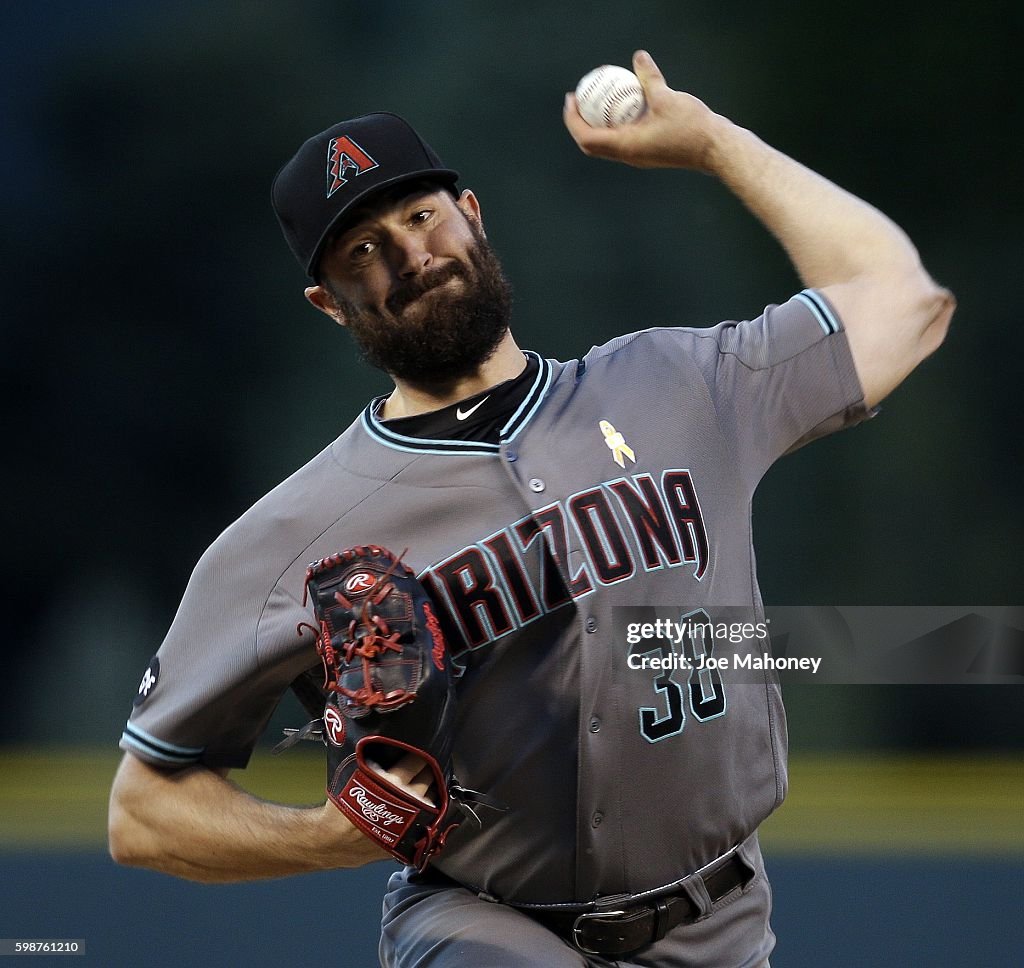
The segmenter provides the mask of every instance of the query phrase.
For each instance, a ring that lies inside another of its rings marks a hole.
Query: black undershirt
[[[393,432],[409,437],[438,440],[455,440],[500,443],[500,431],[526,397],[539,371],[539,360],[535,357],[527,356],[527,365],[520,375],[444,408],[418,415],[381,421],[383,425]],[[459,419],[459,413],[472,412],[463,419]]]

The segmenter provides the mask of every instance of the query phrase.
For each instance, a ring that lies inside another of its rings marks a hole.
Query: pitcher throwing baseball
[[[110,800],[110,845],[116,860],[203,881],[241,880],[360,865],[388,855],[331,802],[299,809],[260,802],[224,779],[228,770],[244,767],[281,693],[311,670],[324,682],[313,627],[336,690],[340,656],[399,655],[402,640],[354,603],[357,592],[381,602],[391,568],[362,587],[350,576],[322,601],[343,611],[327,637],[303,591],[307,565],[363,545],[396,549],[429,596],[435,659],[446,654],[456,679],[451,765],[458,784],[503,806],[437,831],[427,864],[396,869],[384,900],[380,955],[387,966],[765,966],[773,947],[770,900],[756,831],[786,794],[786,731],[779,687],[769,672],[757,683],[706,673],[636,671],[635,654],[617,626],[618,605],[667,604],[714,620],[726,607],[755,623],[763,619],[751,541],[751,501],[756,484],[775,459],[813,439],[859,422],[944,339],[955,301],[928,276],[907,236],[885,216],[668,84],[642,51],[632,61],[647,105],[638,119],[614,127],[591,127],[567,95],[563,122],[583,153],[635,166],[689,169],[713,175],[735,194],[781,243],[801,280],[803,291],[736,321],[699,328],[649,327],[645,319],[628,320],[629,332],[564,363],[518,347],[511,330],[510,290],[485,233],[484,206],[406,122],[391,114],[369,114],[339,123],[307,140],[274,179],[273,202],[289,246],[310,278],[307,299],[349,331],[365,358],[393,379],[393,392],[371,401],[334,442],[232,524],[202,557],[137,697],[120,745],[126,751]],[[438,795],[438,772],[410,753],[383,765],[391,786],[425,803]],[[372,810],[376,825],[402,818],[364,784],[353,802]],[[336,693],[329,697],[331,743],[347,730]],[[339,873],[332,910],[344,907],[345,877]],[[357,681],[380,693],[371,665]]]

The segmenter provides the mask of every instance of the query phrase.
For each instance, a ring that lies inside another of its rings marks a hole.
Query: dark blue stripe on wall
[[[398,866],[387,861],[361,868],[244,884],[202,885],[147,871],[118,867],[104,854],[0,854],[0,937],[84,938],[87,954],[72,964],[156,968],[244,966],[248,968],[373,968],[377,963],[380,902],[387,878]],[[779,942],[771,963],[778,968],[863,968],[869,966],[985,968],[1022,964],[1024,921],[1019,914],[1024,858],[1005,862],[959,858],[773,858],[769,851],[767,864],[774,891],[773,926]],[[343,900],[346,916],[338,931],[324,933],[324,898]],[[35,956],[32,965],[57,964],[57,959]]]

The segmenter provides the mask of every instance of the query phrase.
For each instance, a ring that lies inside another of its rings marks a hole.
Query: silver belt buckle
[[[582,913],[575,919],[572,930],[573,938],[573,944],[581,951],[588,954],[601,955],[601,951],[589,948],[584,946],[580,939],[581,922],[598,918],[611,918],[625,916],[627,912],[624,910],[603,910]]]

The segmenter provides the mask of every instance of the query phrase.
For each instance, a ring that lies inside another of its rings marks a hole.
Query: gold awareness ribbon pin
[[[614,460],[621,468],[625,468],[624,456],[629,458],[634,464],[636,460],[634,452],[625,442],[622,434],[616,431],[614,427],[606,420],[600,420],[599,426],[605,438],[605,442],[612,451]]]

